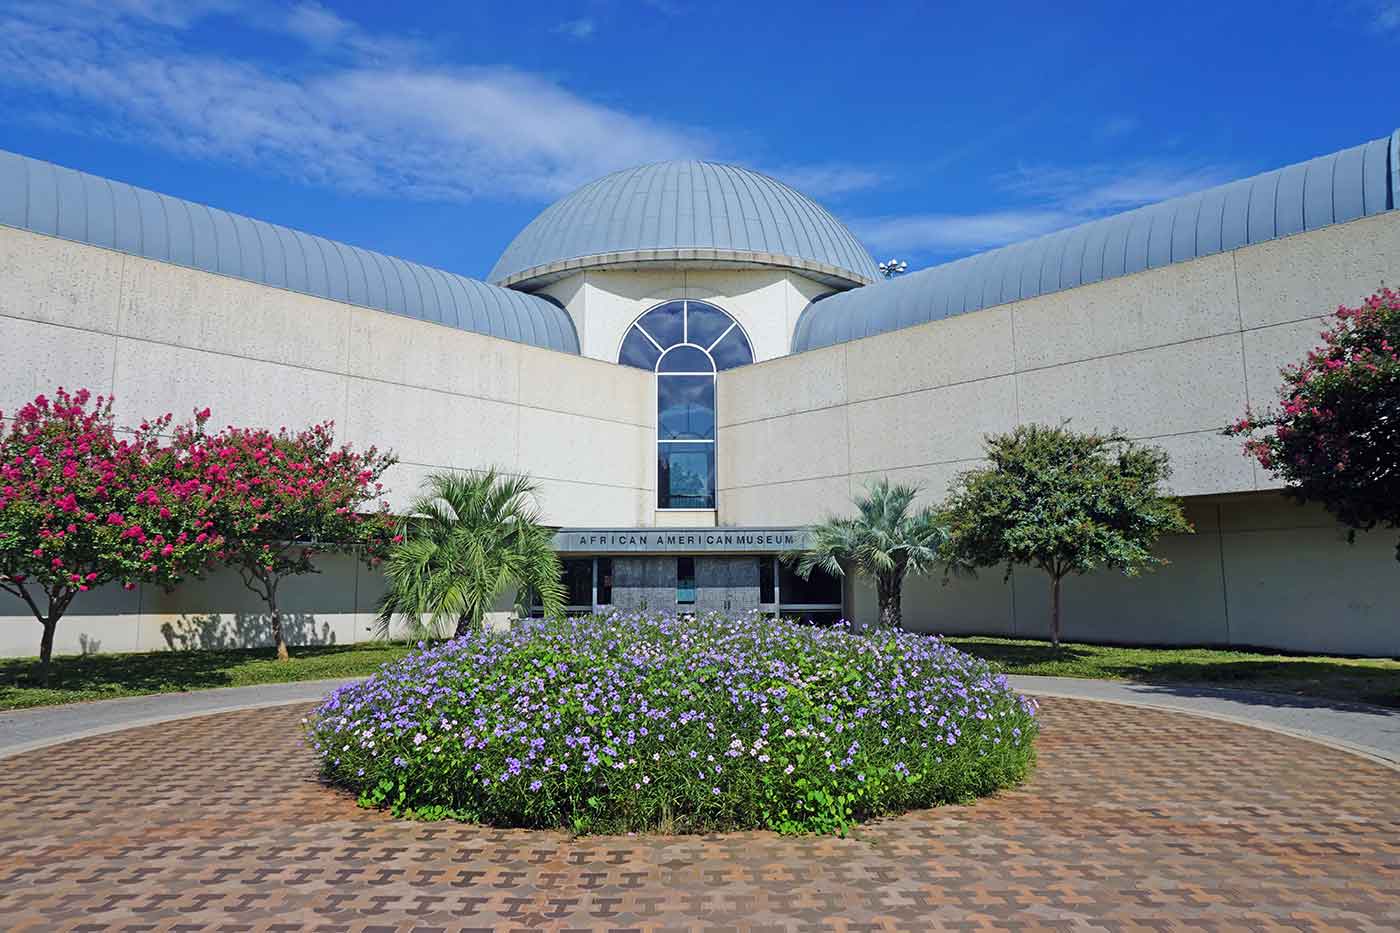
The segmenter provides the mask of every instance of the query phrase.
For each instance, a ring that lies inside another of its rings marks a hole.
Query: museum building
[[[1162,541],[1170,566],[1137,580],[1101,573],[1065,584],[1065,637],[1124,642],[1251,645],[1364,654],[1400,654],[1400,575],[1392,541],[1379,531],[1352,542],[1324,512],[1291,504],[1221,428],[1273,399],[1280,368],[1316,344],[1323,316],[1400,278],[1400,131],[1351,149],[884,281],[860,240],[818,203],[773,178],[735,166],[686,160],[643,165],[596,180],[545,209],[507,246],[484,282],[3,151],[0,158],[0,411],[61,385],[116,395],[119,419],[212,407],[216,423],[298,426],[334,418],[341,439],[393,449],[401,459],[388,478],[392,504],[403,505],[430,471],[493,466],[534,476],[563,561],[569,608],[754,609],[826,619],[874,617],[869,581],[797,578],[777,556],[803,544],[811,523],[849,510],[852,496],[877,477],[919,484],[930,502],[980,459],[982,437],[1028,422],[1115,429],[1166,449],[1196,534]],[[172,591],[96,592],[59,626],[59,650],[139,650],[253,643],[267,636],[254,598],[232,576],[216,575]],[[905,585],[905,624],[921,630],[1038,636],[1046,631],[1047,588],[1039,574],[1020,569],[965,579],[917,578]],[[348,558],[286,585],[294,642],[347,642],[369,637],[380,580]],[[0,609],[0,654],[33,653],[33,622],[15,605]]]

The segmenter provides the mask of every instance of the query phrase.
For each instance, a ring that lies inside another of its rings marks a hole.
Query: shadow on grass
[[[0,693],[44,690],[85,695],[100,694],[123,695],[205,689],[249,682],[249,677],[235,677],[235,672],[260,662],[275,662],[268,617],[252,613],[185,617],[162,626],[161,633],[169,650],[137,653],[100,654],[101,643],[80,635],[81,655],[56,656],[52,659],[50,684],[42,684],[37,658],[0,659]],[[292,649],[295,668],[266,665],[266,676],[252,679],[274,681],[300,678],[293,673],[315,673],[307,668],[325,668],[326,677],[338,676],[340,667],[355,668],[352,656],[387,644],[337,645],[331,627],[310,614],[289,613],[283,617],[284,631]],[[251,643],[265,646],[252,648],[234,647]],[[335,664],[339,655],[345,655],[344,664]]]
[[[1255,691],[1268,696],[1232,696],[1237,700],[1277,706],[1348,708],[1371,705],[1400,710],[1400,666],[1381,661],[1318,658],[1232,650],[1127,647],[1068,644],[1056,649],[1047,643],[974,637],[955,637],[949,640],[958,648],[986,660],[1005,673],[1125,680],[1179,695],[1208,695],[1209,690]]]

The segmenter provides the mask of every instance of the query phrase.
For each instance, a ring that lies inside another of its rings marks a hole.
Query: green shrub
[[[930,637],[886,630],[858,634],[844,627],[822,629],[748,615],[737,617],[619,613],[601,617],[523,623],[510,632],[479,631],[417,652],[330,696],[308,721],[308,735],[330,781],[358,792],[362,804],[417,818],[450,818],[508,826],[566,828],[577,832],[686,831],[763,828],[786,832],[844,833],[853,823],[874,816],[972,798],[1022,780],[1033,760],[1034,702],[1014,694],[983,662]]]

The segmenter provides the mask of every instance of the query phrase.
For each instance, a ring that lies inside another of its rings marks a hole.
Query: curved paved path
[[[1385,765],[1307,741],[1226,722],[1113,704],[1053,698],[1044,702],[1038,767],[1025,786],[969,806],[944,807],[877,822],[848,839],[748,833],[714,837],[569,837],[561,833],[494,830],[460,824],[409,823],[357,808],[347,795],[322,786],[297,728],[307,702],[155,724],[22,753],[0,762],[0,930],[32,930],[631,930],[1224,929],[1400,929],[1400,778]]]
[[[1400,765],[1400,710],[1254,691],[1180,685],[1153,685],[1069,678],[1014,675],[1008,678],[1015,689],[1035,695],[1099,700],[1160,708],[1246,723],[1319,741]],[[347,680],[319,681],[226,688],[83,703],[16,711],[0,711],[0,758],[76,738],[197,715],[318,699]]]

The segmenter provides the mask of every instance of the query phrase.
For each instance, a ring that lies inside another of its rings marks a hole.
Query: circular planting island
[[[615,614],[601,617],[522,623],[509,632],[483,632],[426,648],[329,697],[308,720],[309,738],[328,779],[359,794],[361,803],[419,819],[451,818],[500,826],[560,828],[582,833],[653,831],[680,833],[763,828],[786,833],[841,833],[858,820],[987,795],[1024,778],[1032,762],[1037,731],[1033,702],[1014,693],[986,664],[931,637],[899,632],[817,628],[756,616]]]

